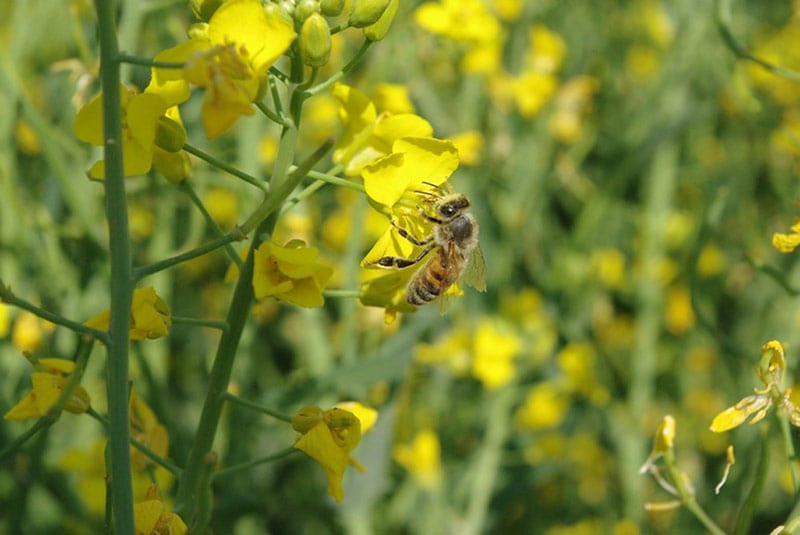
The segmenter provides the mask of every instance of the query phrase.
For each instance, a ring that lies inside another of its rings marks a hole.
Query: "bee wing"
[[[469,285],[482,292],[486,292],[486,265],[485,260],[479,245],[476,245],[469,258],[462,279],[465,284]]]

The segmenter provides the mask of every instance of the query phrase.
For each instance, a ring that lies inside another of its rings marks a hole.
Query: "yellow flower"
[[[545,74],[551,74],[559,71],[563,64],[566,54],[566,46],[563,39],[556,33],[550,30],[542,24],[536,24],[529,31],[529,46],[527,61],[529,69],[535,72]]]
[[[231,227],[235,224],[238,216],[238,199],[235,193],[229,189],[221,188],[212,188],[206,192],[203,199],[210,216],[219,224],[224,228]]]
[[[480,161],[480,154],[485,142],[483,135],[478,130],[468,130],[452,136],[448,139],[454,144],[458,152],[459,160],[462,165],[471,166],[477,165]]]
[[[776,341],[770,341],[761,347],[761,360],[756,374],[765,387],[761,389],[754,389],[754,394],[747,396],[732,406],[717,414],[710,425],[710,429],[715,432],[723,432],[734,428],[742,424],[752,416],[749,423],[754,424],[762,420],[767,414],[771,407],[776,406],[789,417],[790,422],[794,425],[800,427],[800,411],[790,399],[791,389],[784,389],[782,382],[783,372],[785,368],[785,357],[782,345]]]
[[[677,336],[687,333],[694,325],[696,320],[691,301],[691,294],[689,288],[683,285],[678,285],[669,287],[666,294],[665,315],[665,325],[668,331]]]
[[[490,13],[482,0],[441,0],[441,2],[427,2],[421,5],[414,13],[415,21],[426,30],[454,41],[474,44],[479,43],[489,43],[497,39],[501,32],[501,27],[497,19]]]
[[[61,395],[75,366],[74,362],[68,360],[55,358],[44,358],[36,361],[35,365],[37,370],[31,374],[32,388],[20,402],[4,414],[4,419],[18,421],[45,416],[56,403]],[[64,410],[77,414],[83,413],[89,408],[91,401],[88,393],[79,384],[73,391],[71,397],[66,403]]]
[[[180,517],[176,513],[167,512],[166,507],[158,495],[156,484],[151,486],[148,490],[146,500],[134,504],[134,519],[136,535],[184,535],[188,530],[187,526]]]
[[[358,444],[362,434],[360,421],[352,412],[336,407],[324,412],[317,407],[304,407],[293,417],[293,427],[301,434],[294,446],[316,460],[322,467],[328,479],[328,493],[339,503],[344,497],[342,482],[345,469],[349,463],[361,472],[364,468],[349,454]]]
[[[540,383],[531,388],[523,404],[517,412],[515,418],[518,425],[523,428],[535,430],[555,427],[563,421],[569,408],[570,400],[566,393],[556,385],[549,383]]]
[[[130,340],[156,339],[168,334],[171,323],[171,316],[167,305],[156,293],[153,287],[135,288],[133,293],[131,309]],[[85,325],[98,330],[105,331],[109,330],[110,314],[109,308],[86,322]]]
[[[562,85],[555,100],[555,110],[549,121],[549,129],[557,139],[565,143],[573,143],[579,138],[583,130],[584,119],[591,106],[591,100],[599,85],[595,78],[588,76],[579,76],[571,79]]]
[[[336,144],[333,154],[333,162],[344,165],[346,176],[356,176],[360,174],[364,166],[392,152],[394,142],[404,137],[415,138],[429,138],[433,132],[432,126],[421,117],[411,114],[391,114],[387,112],[378,115],[375,106],[364,93],[343,84],[335,84],[331,92],[340,103],[339,116],[343,126],[343,130]]]
[[[475,329],[472,371],[473,376],[480,380],[487,390],[495,390],[509,383],[516,376],[516,367],[513,363],[521,348],[521,341],[507,326],[488,318],[483,318]]]
[[[598,383],[596,367],[596,353],[594,347],[588,343],[570,342],[561,349],[556,358],[559,367],[564,373],[563,383],[567,391],[581,394],[597,405],[603,405],[609,401],[610,395],[607,389]]]
[[[122,86],[120,88],[122,115],[122,125],[123,175],[128,176],[139,175],[148,172],[152,165],[157,122],[167,109],[167,103],[158,95],[143,93],[139,94]],[[79,110],[74,122],[74,130],[77,137],[82,141],[99,146],[104,145],[103,115],[103,95],[99,94]],[[99,160],[89,169],[88,174],[91,179],[105,179],[105,161]]]
[[[392,455],[396,462],[406,469],[417,483],[424,488],[433,489],[440,485],[442,476],[440,445],[438,437],[434,431],[429,429],[424,429],[416,434],[410,444],[401,444],[394,447]]]
[[[779,251],[783,253],[788,253],[793,251],[800,243],[800,218],[796,218],[793,224],[790,228],[790,234],[777,233],[773,234],[772,241],[772,245]]]
[[[0,339],[5,338],[8,334],[10,330],[10,307],[4,303],[0,302]]]
[[[533,71],[529,71],[524,73],[513,81],[512,86],[513,94],[519,113],[525,118],[531,118],[537,115],[543,106],[549,101],[556,91],[558,83],[557,79],[551,74]]]
[[[656,461],[673,448],[676,431],[676,422],[673,416],[666,414],[663,418],[655,434],[653,447],[651,452],[644,464],[640,468],[639,472],[643,474],[655,468]]]
[[[313,247],[307,247],[300,241],[294,240],[289,242],[283,247],[270,242],[262,243],[255,252],[253,282],[255,297],[260,300],[270,296],[303,307],[321,307],[324,302],[322,290],[333,273],[333,269],[327,265],[318,261],[318,250]]]
[[[277,10],[266,10],[258,0],[233,0],[224,3],[214,12],[207,25],[199,25],[191,35],[191,40],[158,54],[155,59],[159,61],[185,62],[184,69],[171,69],[153,68],[153,80],[146,91],[165,95],[170,105],[185,101],[189,97],[188,83],[207,88],[202,108],[203,124],[209,138],[217,137],[231,127],[241,115],[252,115],[254,111],[251,104],[257,95],[259,86],[266,71],[289,47],[296,35],[291,24],[280,17]]]
[[[405,85],[397,84],[382,83],[377,85],[373,91],[373,101],[378,112],[389,112],[393,114],[414,114],[415,108],[409,97],[408,89]]]
[[[13,323],[11,341],[13,346],[22,353],[34,353],[41,348],[44,333],[53,331],[55,327],[52,323],[43,320],[29,311],[23,311],[18,315]]]

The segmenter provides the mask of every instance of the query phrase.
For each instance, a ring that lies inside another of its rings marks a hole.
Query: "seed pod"
[[[320,0],[321,13],[326,16],[331,17],[335,17],[340,15],[344,8],[345,0]]]
[[[364,33],[366,38],[371,41],[378,41],[383,39],[388,32],[399,8],[399,0],[389,0],[388,6],[378,20],[374,23],[364,28]]]
[[[312,13],[304,22],[301,30],[299,43],[300,47],[301,58],[305,64],[314,67],[320,67],[329,61],[332,46],[330,30],[327,22],[323,16],[318,13]]]
[[[349,25],[358,28],[362,28],[375,23],[386,10],[390,0],[354,0],[353,8],[349,20]]]
[[[176,152],[181,150],[187,140],[187,135],[184,128],[181,124],[166,116],[161,116],[158,121],[156,129],[155,144],[164,150],[170,152]]]

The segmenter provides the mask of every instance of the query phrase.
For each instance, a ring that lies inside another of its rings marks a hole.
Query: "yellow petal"
[[[299,438],[294,447],[306,453],[321,465],[328,479],[328,493],[339,503],[344,497],[342,482],[344,471],[348,463],[349,454],[336,443],[328,427],[324,422],[321,422]]]

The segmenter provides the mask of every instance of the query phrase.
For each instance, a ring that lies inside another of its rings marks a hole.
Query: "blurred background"
[[[761,386],[755,374],[761,345],[775,338],[786,345],[789,385],[800,356],[797,253],[781,254],[771,245],[773,232],[787,233],[799,213],[800,84],[738,57],[718,24],[754,56],[788,69],[800,69],[800,3],[784,0],[729,2],[634,0],[627,1],[483,0],[425,2],[405,0],[389,33],[344,82],[370,95],[380,111],[415,112],[432,123],[436,137],[454,139],[462,161],[450,183],[472,200],[488,268],[488,292],[466,289],[443,316],[434,304],[386,325],[382,309],[363,307],[354,299],[329,297],[323,309],[306,310],[268,300],[256,307],[241,344],[230,390],[247,399],[290,414],[307,403],[325,407],[348,398],[377,408],[380,420],[354,453],[368,472],[346,474],[344,503],[331,501],[320,466],[301,454],[216,481],[213,526],[217,533],[514,533],[575,534],[700,533],[700,524],[683,507],[646,512],[645,505],[674,499],[639,469],[651,451],[653,434],[665,413],[675,416],[677,465],[691,478],[698,501],[723,529],[733,531],[741,503],[750,491],[759,456],[773,453],[750,532],[767,533],[784,521],[794,502],[787,457],[773,418],[720,435],[707,430],[713,416]],[[108,307],[109,272],[102,186],[84,177],[99,152],[77,141],[71,128],[76,111],[98,91],[96,31],[92,3],[27,0],[0,3],[0,277],[17,295],[81,322]],[[12,533],[92,533],[103,516],[102,429],[87,417],[67,415],[0,467],[0,531]],[[175,324],[168,338],[133,343],[133,383],[169,432],[171,460],[182,465],[197,421],[218,332]],[[274,241],[303,238],[337,269],[329,288],[357,290],[361,259],[387,224],[358,193],[328,185],[281,216]],[[127,179],[134,262],[146,264],[203,243],[213,236],[187,195],[155,173]],[[30,387],[30,368],[22,353],[68,358],[75,351],[76,335],[0,304],[0,410],[6,412]],[[224,319],[233,286],[224,280],[229,260],[219,251],[147,279],[178,316]],[[195,95],[181,109],[191,143],[257,177],[268,177],[277,146],[278,129],[259,115],[240,119],[235,130],[209,143],[198,121],[202,95]],[[193,16],[185,2],[169,0],[119,1],[120,50],[147,57],[183,41]],[[296,434],[285,424],[230,406],[220,427],[216,449],[227,466],[291,446]],[[261,199],[257,190],[195,159],[190,183],[224,230],[243,220]],[[297,162],[339,131],[337,101],[324,93],[305,106]],[[337,33],[327,77],[345,65],[362,41],[361,31]],[[95,348],[83,384],[103,412],[104,351]],[[736,445],[737,463],[720,495],[715,495],[728,444]],[[125,66],[124,81],[142,90],[149,81],[149,68]],[[0,449],[32,424],[4,421],[0,425]]]

